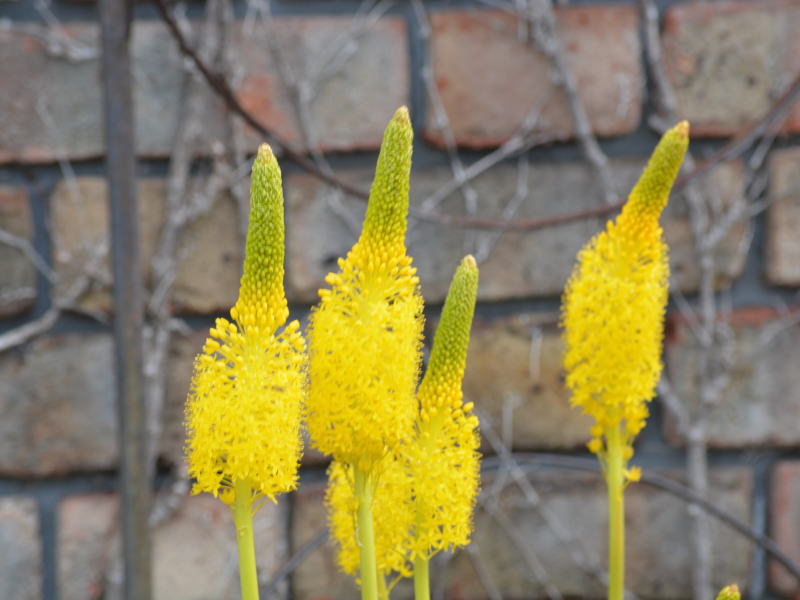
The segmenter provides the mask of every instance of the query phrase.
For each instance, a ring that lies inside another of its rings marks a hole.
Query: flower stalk
[[[259,595],[253,531],[253,496],[250,484],[247,480],[239,480],[234,485],[235,499],[233,509],[234,522],[236,530],[242,600],[258,600]]]
[[[357,533],[360,550],[360,572],[362,596],[362,600],[378,600],[378,577],[373,519],[372,512],[374,493],[374,487],[368,474],[356,468],[355,473],[355,491],[357,506]]]
[[[566,351],[564,363],[567,374],[566,382],[572,393],[571,402],[595,419],[588,448],[597,455],[602,466],[608,490],[609,558],[608,600],[622,600],[624,595],[625,530],[624,525],[624,487],[640,478],[639,468],[627,468],[633,453],[633,440],[644,426],[648,415],[647,403],[653,398],[662,367],[661,350],[668,293],[669,270],[666,247],[659,221],[688,146],[689,123],[683,121],[664,134],[619,216],[584,246],[565,289],[562,313]]]

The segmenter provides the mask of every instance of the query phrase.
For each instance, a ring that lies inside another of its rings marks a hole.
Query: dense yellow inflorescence
[[[420,365],[423,319],[423,304],[415,268],[406,253],[405,240],[412,139],[412,130],[407,110],[403,107],[397,111],[387,127],[382,144],[361,236],[345,258],[339,260],[340,271],[326,276],[330,289],[320,290],[320,303],[312,313],[309,326],[309,369],[310,381],[308,426],[314,446],[341,462],[355,465],[366,473],[383,459],[389,448],[393,448],[412,434],[416,411],[414,391]]]
[[[478,270],[473,256],[468,256],[462,261],[453,278],[434,339],[433,349],[425,377],[418,390],[419,410],[415,435],[383,458],[373,470],[378,473],[373,508],[378,569],[384,576],[393,573],[408,577],[415,556],[428,558],[437,552],[467,545],[471,536],[473,511],[479,485],[478,420],[472,413],[472,403],[462,404],[461,388],[478,285]],[[338,561],[347,573],[356,573],[359,564],[355,517],[356,505],[352,469],[335,461],[330,468],[327,501],[331,530],[339,546]]]
[[[253,165],[250,213],[245,259],[239,299],[231,310],[232,321],[219,317],[195,363],[193,380],[186,411],[188,436],[187,449],[190,476],[196,480],[193,493],[209,492],[231,503],[233,482],[248,481],[255,495],[273,498],[296,487],[299,460],[302,449],[300,426],[305,388],[305,344],[296,321],[289,323],[280,333],[276,330],[286,322],[288,312],[283,285],[284,234],[281,174],[270,148],[262,144]]]
[[[562,323],[565,330],[567,384],[572,392],[572,403],[595,418],[589,448],[603,458],[606,433],[613,428],[621,428],[626,460],[632,455],[632,440],[644,426],[648,413],[647,402],[653,397],[660,374],[664,315],[667,303],[669,270],[666,245],[663,240],[659,219],[688,146],[688,123],[682,122],[663,136],[616,222],[611,222],[579,252],[577,264],[567,284],[562,309]],[[629,479],[636,479],[637,472],[628,472]]]
[[[412,573],[408,550],[411,545],[411,526],[413,522],[412,507],[408,499],[410,470],[392,454],[387,454],[375,468],[380,474],[373,504],[377,571],[384,576],[397,574],[403,577],[410,577]],[[343,571],[349,574],[356,574],[359,568],[360,554],[356,531],[356,518],[357,502],[354,487],[354,474],[351,466],[334,461],[328,469],[328,487],[326,493],[329,527],[338,547],[337,560]]]
[[[437,552],[467,545],[471,536],[473,511],[479,485],[479,449],[478,418],[472,414],[472,403],[462,404],[462,384],[478,285],[478,269],[473,256],[467,256],[458,267],[452,280],[435,336],[428,368],[418,391],[420,406],[417,437],[408,452],[412,476],[411,483],[415,518],[412,555],[427,559]]]

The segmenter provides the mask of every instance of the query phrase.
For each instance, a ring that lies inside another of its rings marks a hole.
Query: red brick
[[[432,33],[430,55],[437,88],[457,143],[472,148],[484,148],[499,145],[515,133],[530,111],[546,102],[536,131],[556,139],[574,137],[574,128],[564,92],[554,87],[552,62],[536,47],[535,42],[519,39],[520,19],[509,12],[475,10],[438,11],[431,15]],[[633,131],[640,122],[643,86],[637,14],[633,6],[597,5],[560,8],[555,11],[564,50],[594,131],[599,136],[621,135]],[[434,109],[429,105],[425,137],[433,143],[441,146],[444,140],[436,127]]]
[[[49,31],[31,32],[31,26],[13,27],[0,30],[0,81],[15,81],[15,93],[0,96],[0,162],[52,162],[60,158],[78,159],[99,156],[104,150],[98,58],[72,62],[50,54],[44,41]],[[325,150],[373,149],[379,145],[386,122],[398,106],[408,102],[408,54],[404,21],[397,17],[383,17],[359,33],[356,49],[337,66],[321,73],[308,108],[308,126],[314,142]],[[238,91],[245,105],[290,142],[302,148],[301,130],[289,95],[272,57],[269,40],[273,40],[276,50],[297,77],[307,79],[314,77],[315,70],[328,65],[345,29],[359,25],[349,17],[329,16],[321,17],[278,17],[251,36],[243,32],[242,22],[233,24],[230,38],[244,76]],[[151,20],[135,23],[132,42],[137,150],[140,155],[155,157],[170,155],[181,110],[185,76],[184,62],[164,25]],[[202,100],[203,148],[224,134],[224,117],[220,102],[205,89]],[[63,29],[66,36],[90,47],[99,45],[97,25],[72,23]],[[261,139],[249,132],[245,144],[252,151]]]
[[[770,157],[769,198],[771,202],[767,217],[767,279],[773,284],[787,286],[800,286],[800,241],[797,234],[800,229],[800,148],[796,147],[774,151]]]
[[[0,499],[0,566],[0,597],[17,600],[39,600],[42,596],[42,563],[39,519],[36,501],[31,498],[20,496],[7,496]]]
[[[35,296],[36,272],[31,260],[19,249],[0,243],[0,301],[0,317],[15,315],[31,307]],[[32,243],[33,239],[33,224],[27,194],[23,188],[11,186],[0,186],[0,230],[19,237]]]
[[[770,507],[770,536],[784,553],[795,562],[800,562],[800,531],[797,524],[800,519],[800,461],[790,460],[783,460],[776,465],[772,473]],[[800,582],[779,563],[772,561],[769,566],[769,577],[770,587],[782,597],[793,598],[800,596]]]
[[[782,325],[774,309],[755,308],[735,311],[728,322],[733,331],[734,356],[730,383],[722,390],[720,403],[709,410],[707,432],[709,446],[719,448],[764,447],[800,447],[800,431],[795,425],[796,418],[800,418],[800,374],[797,369],[795,348],[800,344],[800,328]],[[698,345],[688,325],[678,317],[671,320],[670,338],[667,348],[667,370],[676,392],[691,406],[697,402],[697,361]],[[673,420],[667,415],[665,433],[672,444],[678,445],[683,443]]]
[[[440,302],[445,296],[454,268],[466,253],[476,253],[481,269],[479,299],[485,302],[519,298],[559,296],[573,267],[577,252],[599,229],[604,219],[590,219],[531,232],[478,232],[412,219],[409,226],[408,247],[420,274],[424,296],[428,302]],[[290,175],[286,177],[287,227],[287,292],[293,301],[315,302],[326,273],[335,267],[337,257],[345,255],[358,236],[365,206],[363,202],[342,196],[309,175]],[[598,206],[601,201],[595,177],[586,163],[531,163],[527,179],[528,196],[523,200],[513,218],[537,219],[574,213]],[[665,236],[671,248],[671,263],[676,284],[684,291],[696,290],[698,283],[697,263],[693,253],[687,204],[681,195],[674,195],[664,218]],[[479,200],[477,215],[498,219],[517,190],[518,169],[509,165],[499,165],[471,181]],[[726,205],[743,194],[742,165],[736,162],[722,166],[700,182],[700,191]],[[738,224],[717,248],[718,283],[722,286],[740,273],[743,266],[742,255],[736,252],[746,229]],[[411,177],[411,204],[417,207],[452,178],[450,170],[442,168],[413,169]],[[640,173],[643,163],[639,160],[622,160],[611,163],[620,190],[630,189]],[[435,211],[447,214],[465,214],[464,199],[457,191],[445,198]],[[371,172],[340,172],[340,176],[368,188]]]
[[[666,13],[663,38],[665,67],[676,92],[681,117],[691,121],[693,136],[725,136],[732,135],[765,115],[774,100],[800,71],[800,38],[796,35],[800,27],[800,0],[763,0],[758,2],[728,1],[680,3],[670,7]],[[800,132],[800,105],[796,105],[790,115],[784,130]]]

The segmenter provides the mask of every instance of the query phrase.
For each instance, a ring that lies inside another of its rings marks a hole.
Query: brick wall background
[[[557,3],[556,31],[563,55],[541,44],[548,3],[403,2],[387,4],[301,0],[265,3],[235,0],[223,22],[228,72],[243,103],[282,137],[311,154],[345,181],[368,185],[384,125],[397,106],[409,104],[416,133],[411,203],[420,211],[491,218],[541,219],[595,208],[629,188],[658,137],[648,126],[664,112],[640,3],[585,0]],[[0,599],[63,599],[118,598],[120,571],[116,553],[116,438],[104,173],[96,10],[93,1],[0,0],[0,538]],[[634,457],[646,471],[686,480],[686,448],[708,445],[708,498],[800,559],[800,393],[797,293],[800,282],[800,103],[794,104],[776,135],[711,170],[673,198],[664,220],[675,275],[665,356],[673,404],[657,400]],[[536,465],[530,451],[586,456],[587,420],[568,407],[560,366],[559,297],[577,251],[604,221],[594,217],[534,231],[508,232],[469,229],[413,218],[409,237],[433,325],[453,268],[464,253],[474,252],[481,263],[480,299],[464,388],[480,412],[488,457],[474,543],[468,550],[438,558],[432,571],[436,592],[450,599],[602,597],[605,556],[605,492],[598,474]],[[137,4],[134,38],[141,246],[154,324],[170,330],[165,356],[152,366],[163,407],[158,432],[158,524],[154,530],[154,595],[158,599],[236,598],[238,588],[232,525],[224,505],[204,496],[186,499],[181,467],[182,409],[194,356],[212,319],[235,302],[242,257],[242,163],[260,140],[232,120],[204,84],[196,82],[152,6]],[[800,0],[686,2],[660,0],[661,62],[679,116],[691,120],[694,158],[704,159],[765,114],[800,69]],[[311,550],[276,591],[286,599],[353,598],[355,585],[337,571],[331,545],[323,540],[324,458],[310,450],[305,458],[300,491],[259,512],[256,534],[260,572],[268,583],[297,550]],[[287,291],[294,317],[304,318],[326,273],[354,241],[364,206],[284,160],[287,225]],[[691,598],[691,522],[684,503],[642,483],[628,488],[629,587],[639,598]],[[799,596],[800,584],[743,536],[711,520],[714,587],[736,581],[754,598]],[[227,64],[203,28],[203,2],[186,4],[187,23],[210,61]],[[698,250],[698,220],[704,215],[713,225],[733,216],[711,250]],[[176,198],[196,214],[176,230],[173,219]],[[583,128],[567,100],[572,82],[586,118]],[[712,337],[703,338],[704,298],[712,300]],[[500,448],[513,449],[520,472],[495,455]],[[175,252],[165,250],[164,233],[178,233]],[[614,188],[601,185],[606,157]],[[596,141],[594,167],[584,156]],[[717,400],[702,399],[709,387],[717,390]]]

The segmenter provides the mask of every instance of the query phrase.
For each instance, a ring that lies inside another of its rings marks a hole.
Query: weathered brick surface
[[[336,559],[334,542],[329,537],[322,546],[308,556],[293,573],[292,586],[296,600],[328,600],[342,598],[356,598],[360,593],[351,576],[345,574],[339,570]],[[327,518],[324,505],[325,483],[302,482],[298,492],[294,496],[291,537],[293,548],[299,548],[313,539],[322,531],[327,531]]]
[[[31,306],[35,293],[35,268],[27,256],[19,249],[0,243],[0,312],[0,317],[14,315]],[[27,195],[22,187],[0,186],[0,230],[32,242],[33,227]]]
[[[173,287],[172,305],[176,312],[211,313],[228,310],[236,300],[243,256],[243,241],[239,233],[236,207],[230,197],[216,199],[211,211],[188,225],[180,237],[176,254],[177,271]],[[54,245],[54,261],[59,278],[55,294],[63,294],[83,271],[87,262],[97,255],[97,249],[107,246],[108,237],[107,186],[102,178],[86,177],[77,179],[74,189],[62,181],[54,192],[51,205]],[[138,183],[140,253],[146,284],[152,287],[152,260],[158,248],[165,219],[165,181],[158,179],[143,179]],[[82,299],[81,306],[89,309],[110,310],[111,302],[108,286],[97,285]],[[102,274],[101,281],[110,281],[109,260],[105,259],[94,269]]]
[[[777,463],[772,473],[770,501],[770,537],[776,541],[781,550],[796,562],[800,561],[800,537],[797,525],[800,515],[800,461],[792,460],[785,460]],[[782,597],[797,598],[800,593],[800,585],[795,577],[774,560],[770,565],[769,572],[770,587]]]
[[[454,269],[465,253],[476,253],[481,269],[479,300],[492,301],[531,297],[556,297],[561,294],[579,250],[602,225],[599,219],[591,219],[532,232],[475,232],[428,222],[416,222],[412,217],[408,239],[409,252],[419,269],[424,295],[428,301],[437,302],[444,298]],[[365,207],[363,202],[344,198],[309,175],[289,175],[287,179],[287,272],[289,297],[295,301],[315,302],[326,273],[336,267],[336,258],[345,255],[357,238]],[[581,163],[532,163],[527,178],[528,194],[514,214],[515,218],[544,218],[576,212],[600,205],[599,188],[589,167]],[[671,262],[675,281],[685,291],[696,289],[698,281],[697,263],[693,256],[687,204],[680,195],[675,195],[668,208],[664,222],[666,238],[671,247]],[[477,215],[498,218],[517,192],[517,169],[511,166],[498,166],[472,181],[479,203]],[[702,190],[724,205],[742,194],[742,171],[739,162],[719,168],[699,182]],[[741,272],[744,260],[736,250],[745,229],[737,225],[717,248],[718,283],[723,283]],[[447,169],[414,169],[411,178],[411,204],[418,207],[453,177]],[[620,190],[629,190],[641,171],[642,161],[614,161],[612,167]],[[447,214],[464,214],[464,200],[456,193],[447,197],[435,210]],[[343,172],[342,177],[368,187],[371,174]]]
[[[569,405],[569,393],[564,384],[562,363],[563,347],[559,333],[556,328],[557,315],[518,314],[512,317],[493,319],[476,319],[473,326],[463,387],[465,400],[474,402],[484,425],[487,418],[496,433],[511,430],[513,447],[521,449],[570,449],[578,447],[588,441],[592,419]],[[485,444],[487,451],[492,446]]]
[[[91,495],[67,497],[60,502],[57,515],[58,523],[57,540],[59,597],[63,600],[94,600],[102,597],[105,584],[106,570],[112,566],[114,557],[119,550],[118,540],[114,535],[119,519],[119,508],[117,498],[111,494],[89,494]]]
[[[530,480],[541,499],[540,507],[532,506],[513,484],[499,491],[499,507],[510,519],[516,531],[529,549],[540,561],[550,581],[565,597],[604,597],[605,587],[574,562],[577,555],[585,566],[593,564],[603,570],[607,560],[606,489],[600,476],[569,471],[536,472],[530,473]],[[629,486],[626,492],[627,528],[627,568],[629,588],[640,597],[673,598],[690,596],[690,576],[689,525],[686,506],[682,501],[643,484]],[[475,536],[477,558],[504,598],[546,598],[546,592],[527,567],[522,552],[508,534],[489,513],[480,508],[476,515]],[[356,593],[350,578],[340,573],[336,567],[334,545],[329,541],[309,557],[295,573],[294,588],[298,599],[342,599],[355,597]],[[748,579],[751,556],[750,544],[737,533],[713,520],[712,536],[714,551],[714,583],[718,587],[736,580],[743,586]],[[746,522],[750,521],[751,472],[744,468],[723,468],[711,473],[711,492],[717,504]],[[322,484],[303,485],[297,495],[293,533],[295,546],[308,540],[325,524]],[[448,598],[488,599],[468,553],[458,552],[444,571]],[[491,476],[484,478],[484,494],[488,493],[494,480]],[[409,597],[401,589],[398,598]],[[442,575],[438,572],[433,572],[434,581]]]
[[[207,495],[187,498],[177,513],[157,528],[153,535],[153,600],[232,600],[239,597],[239,581],[235,531],[230,510],[224,503]],[[60,598],[64,600],[87,600],[102,597],[112,600],[122,596],[113,583],[107,583],[106,576],[110,575],[113,582],[118,548],[116,534],[118,504],[115,496],[94,494],[67,498],[60,503],[58,541]],[[287,541],[285,526],[286,506],[268,503],[254,517],[254,534],[260,581],[265,582],[286,559]]]
[[[691,120],[693,135],[722,136],[734,134],[766,113],[775,99],[791,81],[800,68],[800,42],[796,33],[800,28],[800,3],[796,0],[763,0],[759,2],[730,1],[678,3],[668,9],[665,16],[663,43],[666,70],[675,89],[681,117]],[[785,126],[786,131],[800,131],[800,106],[795,106]]]
[[[2,560],[0,560],[0,597],[17,600],[39,600],[41,596],[41,569],[42,561],[38,513],[36,502],[30,498],[10,496],[0,498],[0,549],[2,549]]]
[[[116,421],[114,406],[114,376],[112,340],[108,334],[67,334],[38,339],[23,353],[4,353],[0,359],[0,449],[0,473],[7,475],[49,475],[78,470],[105,469],[115,466],[117,454]]]
[[[541,509],[531,506],[514,486],[507,487],[500,495],[499,506],[509,517],[515,530],[539,560],[550,581],[565,597],[604,597],[605,587],[574,562],[575,551],[585,563],[603,566],[607,564],[607,503],[605,486],[600,476],[571,472],[533,472],[529,478],[541,498]],[[690,556],[690,526],[685,503],[663,492],[638,483],[626,489],[626,586],[639,597],[656,598],[685,598],[691,596]],[[480,510],[476,518],[477,559],[482,563],[504,598],[523,598],[546,597],[546,592],[527,567],[520,550],[494,517]],[[718,588],[735,581],[742,586],[748,580],[751,556],[750,544],[736,532],[712,520],[713,568],[714,586]],[[751,473],[745,468],[725,468],[711,472],[711,493],[718,504],[745,522],[750,520]],[[451,597],[476,600],[489,597],[484,590],[469,557],[459,552],[447,572]],[[563,531],[561,538],[545,520],[544,513]]]
[[[722,393],[720,403],[709,411],[707,428],[708,442],[713,447],[730,448],[775,446],[792,447],[800,445],[800,431],[795,425],[795,415],[800,414],[800,375],[798,371],[796,349],[800,343],[800,332],[797,327],[790,327],[773,309],[753,309],[737,310],[730,319],[735,347],[731,380]],[[697,401],[697,345],[688,326],[681,319],[675,319],[672,325],[672,335],[667,347],[667,369],[676,391],[691,403]],[[673,421],[667,418],[665,430],[669,441],[675,444],[682,443]]]
[[[520,32],[526,29],[520,19],[508,12],[492,11],[462,10],[431,13],[432,34],[430,52],[436,87],[457,143],[464,146],[481,148],[498,145],[513,135],[530,113],[536,109],[540,114],[535,131],[556,139],[565,139],[575,134],[565,94],[557,87],[551,62],[537,47],[533,39],[520,39]],[[563,8],[556,11],[559,31],[569,67],[574,75],[594,132],[604,137],[632,132],[640,122],[643,85],[636,10],[627,6],[599,5]],[[425,134],[427,139],[438,145],[443,145],[442,133],[437,127],[435,108],[430,105]]]
[[[770,180],[769,195],[771,203],[768,210],[767,227],[767,277],[772,284],[792,286],[800,285],[800,239],[797,234],[800,229],[800,147],[774,151],[770,158]]]
[[[42,476],[79,471],[114,468],[117,462],[116,418],[112,338],[109,334],[80,334],[74,333],[40,338],[21,351],[8,352],[0,356],[0,453],[0,475]],[[166,398],[162,420],[160,455],[172,465],[182,461],[184,440],[183,409],[191,378],[193,357],[200,349],[205,333],[198,332],[186,338],[176,336],[168,358]]]
[[[308,106],[310,142],[330,151],[378,147],[385,123],[397,106],[408,102],[408,54],[404,22],[396,17],[386,17],[364,27],[354,53],[341,47],[343,30],[351,27],[363,29],[349,17],[328,16],[311,18],[281,17],[252,36],[244,33],[240,23],[233,24],[230,39],[242,57],[244,76],[238,92],[247,108],[290,142],[304,147],[300,125],[290,102],[291,94],[271,58],[273,48],[300,79],[319,78]],[[0,80],[15,82],[15,93],[0,96],[0,163],[17,161],[50,162],[63,156],[73,159],[102,155],[103,148],[98,59],[71,61],[48,53],[44,40],[28,27],[11,27],[0,31]],[[133,29],[132,52],[134,64],[137,151],[143,156],[166,156],[171,150],[181,108],[185,72],[175,44],[161,23],[142,21]],[[206,112],[203,116],[205,142],[220,138],[224,128],[218,102],[207,95],[202,100]],[[76,42],[90,48],[99,46],[98,29],[94,24],[68,25],[63,31]],[[370,106],[369,111],[342,110],[342,106]],[[247,145],[253,150],[260,139],[248,134]]]

